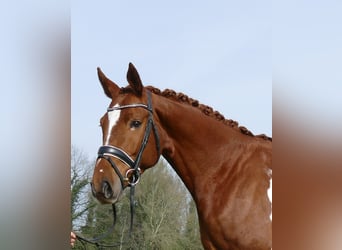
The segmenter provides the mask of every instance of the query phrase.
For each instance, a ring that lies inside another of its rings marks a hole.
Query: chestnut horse
[[[130,62],[127,74],[128,87],[120,88],[103,74],[98,67],[98,76],[106,96],[112,99],[109,107],[100,121],[103,134],[103,145],[99,150],[99,157],[96,163],[91,184],[94,196],[102,203],[116,203],[126,186],[135,186],[143,172],[157,163],[161,155],[166,159],[183,181],[196,203],[202,243],[205,249],[271,249],[272,237],[271,203],[267,195],[272,175],[272,139],[264,135],[254,135],[244,127],[239,127],[237,122],[225,119],[220,113],[183,94],[168,90],[162,92],[156,88],[150,86],[144,87],[136,69]]]

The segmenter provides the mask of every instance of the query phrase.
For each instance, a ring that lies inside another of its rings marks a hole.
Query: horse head
[[[129,84],[126,88],[121,88],[115,83],[106,77],[99,67],[98,70],[98,76],[105,94],[111,101],[107,111],[100,120],[100,125],[102,129],[103,139],[103,144],[99,149],[91,184],[93,194],[101,203],[115,203],[120,197],[123,191],[126,187],[135,186],[138,182],[142,173],[147,169],[156,164],[160,156],[160,152],[159,137],[153,115],[152,98],[151,94],[143,85],[139,75],[134,65],[130,63],[127,73],[127,80]]]

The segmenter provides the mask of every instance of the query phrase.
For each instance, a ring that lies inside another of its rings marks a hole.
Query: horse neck
[[[155,107],[158,121],[160,125],[160,131],[163,151],[162,153],[164,157],[174,169],[183,181],[192,195],[195,196],[195,189],[196,183],[208,182],[208,178],[214,178],[222,167],[224,159],[231,151],[239,149],[239,145],[248,141],[248,136],[242,134],[238,131],[204,114],[200,110],[189,105],[178,102],[161,97],[159,97]]]

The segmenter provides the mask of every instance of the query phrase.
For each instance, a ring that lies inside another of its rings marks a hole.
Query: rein
[[[160,153],[160,144],[158,132],[153,120],[153,112],[152,103],[151,92],[147,90],[148,105],[138,103],[134,104],[125,105],[117,107],[108,108],[107,111],[108,112],[116,110],[120,110],[130,108],[143,108],[149,111],[149,115],[147,124],[145,130],[144,136],[139,150],[136,159],[134,160],[123,150],[117,147],[109,145],[104,145],[100,147],[98,151],[98,155],[97,159],[104,159],[108,161],[119,178],[121,183],[122,189],[123,191],[126,187],[130,187],[130,225],[129,236],[130,238],[133,230],[134,204],[135,185],[139,182],[141,174],[140,164],[142,156],[149,139],[150,133],[152,128],[155,137],[157,154],[159,157]],[[116,247],[122,245],[123,242],[106,245],[107,244],[100,244],[99,241],[103,239],[111,233],[113,232],[116,222],[116,211],[115,204],[112,204],[113,216],[113,223],[107,232],[100,236],[92,239],[87,239],[78,235],[76,236],[82,243],[85,242],[95,245],[102,248]],[[123,176],[111,157],[118,159],[124,163],[129,167],[124,176]],[[125,182],[129,183],[125,186]],[[131,180],[129,177],[130,174]]]

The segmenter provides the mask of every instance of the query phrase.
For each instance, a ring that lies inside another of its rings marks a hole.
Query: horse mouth
[[[97,196],[96,195],[96,199],[102,204],[112,204],[116,203],[118,199],[116,198],[105,198],[102,194]]]
[[[116,197],[112,196],[107,196],[104,194],[100,192],[93,196],[102,204],[112,204],[116,203],[119,199],[119,198],[117,195]]]

